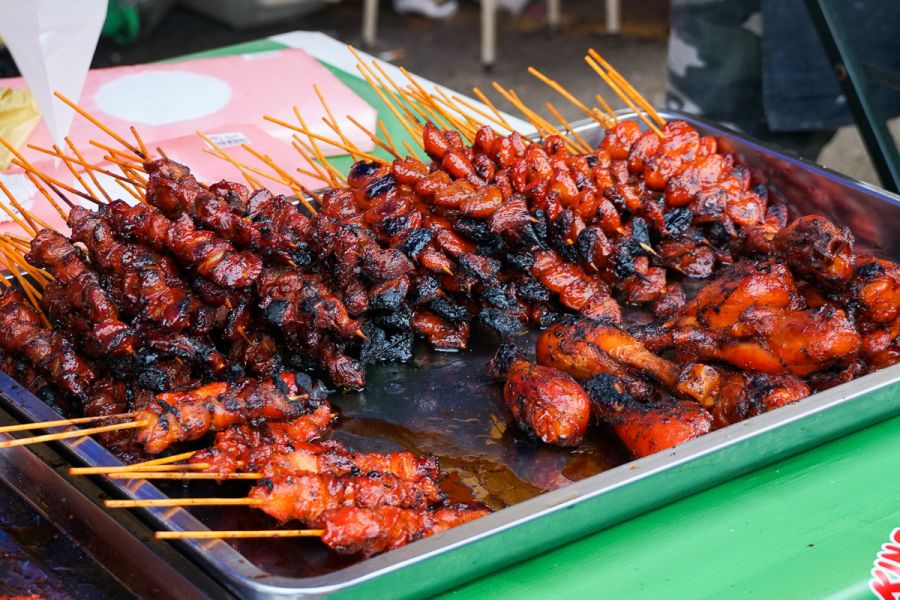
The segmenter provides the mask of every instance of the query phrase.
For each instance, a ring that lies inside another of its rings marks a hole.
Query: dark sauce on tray
[[[482,503],[495,511],[624,463],[629,458],[613,435],[602,428],[592,427],[583,445],[568,449],[548,446],[528,437],[514,424],[503,403],[500,385],[485,375],[484,368],[498,344],[491,336],[474,334],[470,351],[455,353],[440,353],[418,348],[413,363],[374,365],[367,370],[367,388],[362,392],[333,394],[329,399],[340,416],[330,436],[360,452],[408,450],[418,454],[435,454],[449,475],[442,485],[451,503],[473,504]],[[309,577],[334,571],[359,561],[360,557],[337,555],[314,539],[228,540],[236,549],[261,570],[278,576]],[[274,529],[280,525],[258,510],[242,507],[203,507],[190,510],[211,529]],[[247,482],[192,482],[189,486],[160,480],[160,487],[171,496],[246,496]],[[532,352],[537,333],[520,337],[521,346]],[[287,523],[282,527],[295,528],[297,523]]]

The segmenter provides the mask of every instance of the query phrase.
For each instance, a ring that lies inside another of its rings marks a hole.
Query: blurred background
[[[581,59],[588,48],[595,47],[658,107],[666,105],[666,65],[672,7],[691,3],[666,0],[630,0],[620,3],[618,31],[610,34],[603,0],[561,0],[559,24],[555,31],[548,28],[548,4],[543,0],[502,0],[497,20],[496,59],[491,69],[483,68],[481,54],[481,5],[475,0],[449,0],[457,8],[448,18],[434,19],[410,11],[400,15],[395,9],[415,9],[417,4],[443,4],[446,0],[371,0],[379,6],[376,41],[367,49],[377,56],[457,90],[468,93],[472,86],[488,87],[493,79],[513,88],[538,107],[555,94],[527,73],[527,68],[532,65],[556,79],[580,98],[592,98],[600,84]],[[152,62],[295,30],[318,30],[347,43],[363,47],[362,32],[365,0],[111,0],[100,43],[93,60],[92,68]],[[799,148],[798,153],[859,179],[877,183],[877,178],[854,126],[844,126],[825,144]],[[0,78],[18,74],[7,51],[0,49]],[[567,118],[580,118],[578,110],[563,102],[555,102]],[[699,2],[737,8],[748,2]],[[900,124],[896,119],[890,124],[895,137],[900,133]],[[799,0],[783,3],[803,5]]]

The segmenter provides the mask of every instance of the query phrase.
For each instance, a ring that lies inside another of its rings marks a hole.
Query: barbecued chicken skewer
[[[431,511],[414,510],[396,507],[383,507],[372,509],[345,506],[322,513],[315,523],[323,529],[321,540],[327,545],[340,553],[357,553],[368,556],[388,551],[402,546],[421,538],[431,536],[488,514],[488,510],[465,508],[441,508]]]
[[[218,431],[230,426],[259,419],[290,420],[327,405],[326,401],[313,397],[309,388],[310,380],[291,372],[286,372],[273,379],[261,381],[250,379],[242,379],[233,383],[217,382],[183,392],[171,392],[159,394],[146,408],[138,413],[136,420],[147,423],[138,433],[137,440],[151,454],[160,453],[174,443],[198,439],[210,431]]]

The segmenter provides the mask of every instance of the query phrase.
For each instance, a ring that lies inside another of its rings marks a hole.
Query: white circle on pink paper
[[[179,70],[155,71],[127,74],[103,85],[95,96],[98,107],[109,116],[131,123],[158,126],[201,118],[219,111],[230,101],[232,92],[228,83],[215,77]]]

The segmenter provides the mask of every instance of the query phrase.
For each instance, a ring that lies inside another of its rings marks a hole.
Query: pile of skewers
[[[900,360],[900,267],[854,251],[852,235],[818,216],[796,219],[711,139],[681,121],[665,122],[616,70],[593,51],[585,61],[644,122],[620,121],[599,95],[599,108],[589,108],[541,72],[532,72],[607,130],[598,147],[592,147],[565,121],[556,127],[499,84],[494,88],[535,126],[542,139],[533,141],[516,132],[485,95],[476,90],[488,111],[438,91],[429,94],[411,76],[405,89],[376,64],[359,63],[360,72],[421,147],[419,151],[363,129],[392,161],[353,147],[324,103],[335,138],[314,134],[297,111],[297,124],[268,118],[294,132],[294,146],[328,191],[316,194],[266,156],[246,148],[264,167],[245,165],[210,143],[209,151],[234,165],[248,182],[203,184],[159,150],[155,158],[133,128],[134,142],[124,139],[72,104],[121,146],[102,146],[121,174],[86,163],[77,148],[42,150],[66,163],[81,190],[42,173],[16,152],[16,163],[68,223],[67,236],[25,211],[0,183],[14,208],[7,211],[31,237],[0,236],[1,260],[18,281],[0,296],[0,368],[45,400],[97,427],[4,442],[6,446],[96,433],[132,466],[78,471],[119,477],[259,480],[245,499],[165,500],[154,505],[241,504],[258,508],[280,521],[298,520],[316,529],[289,531],[295,535],[318,535],[335,550],[368,554],[384,551],[485,514],[481,507],[447,505],[440,486],[444,476],[433,457],[355,453],[333,441],[322,441],[333,417],[320,376],[336,388],[363,388],[366,363],[410,360],[416,336],[440,350],[464,350],[474,326],[507,338],[541,327],[536,365],[503,344],[488,370],[504,383],[504,398],[521,428],[547,443],[573,447],[583,440],[592,416],[610,425],[635,456],[645,456]],[[346,177],[323,160],[322,142],[345,149],[356,161]],[[180,444],[197,443],[215,432],[213,445],[189,455],[147,459]],[[266,191],[259,177],[291,187],[304,207]],[[112,178],[134,201],[115,200],[98,183],[97,172]],[[654,320],[626,328],[623,306],[652,314]],[[711,279],[689,300],[685,281]],[[111,500],[110,506],[138,506],[135,502]]]

